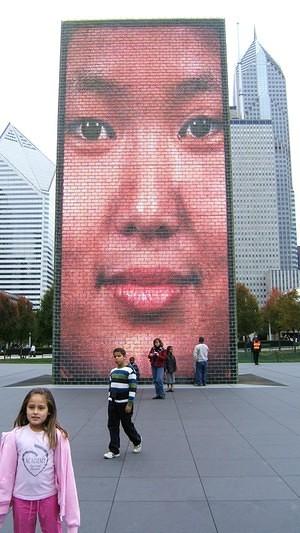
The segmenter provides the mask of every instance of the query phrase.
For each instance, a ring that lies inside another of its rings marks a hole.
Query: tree
[[[298,294],[296,288],[282,295],[280,300],[281,320],[281,330],[300,330],[300,303]]]
[[[273,289],[263,309],[263,317],[269,322],[272,332],[278,333],[279,341],[280,343],[280,335],[281,331],[293,330],[293,332],[300,330],[300,301],[296,289],[283,293],[276,289]],[[296,337],[293,335],[294,341]]]
[[[236,289],[237,311],[237,318],[238,336],[240,337],[244,336],[247,337],[251,333],[260,329],[261,323],[261,315],[258,303],[256,298],[244,284],[237,283]]]
[[[32,304],[27,298],[23,297],[19,297],[16,303],[17,311],[16,333],[15,336],[18,341],[20,345],[23,345],[26,340],[26,345],[29,337],[29,333],[31,333],[34,327],[34,313],[32,308]]]
[[[14,340],[15,336],[15,332],[17,319],[17,306],[7,294],[0,292],[0,340],[5,343],[10,343]]]
[[[37,313],[37,337],[39,342],[43,344],[48,345],[52,344],[53,318],[53,286],[47,290],[43,297],[41,302],[41,306]]]
[[[273,289],[268,297],[265,305],[262,310],[262,314],[263,318],[270,326],[271,332],[279,333],[281,328],[281,312],[280,305],[282,294],[282,292],[277,289]]]

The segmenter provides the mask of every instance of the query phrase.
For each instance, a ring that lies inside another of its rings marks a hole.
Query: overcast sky
[[[297,40],[299,29],[294,0],[285,0],[284,7],[279,3],[270,4],[261,0],[252,0],[247,3],[234,0],[210,0],[204,3],[194,0],[174,1],[152,0],[148,2],[125,0],[112,0],[108,2],[92,0],[53,0],[48,2],[39,0],[11,0],[2,3],[0,24],[1,68],[0,97],[0,127],[1,133],[9,121],[13,124],[54,162],[56,155],[56,139],[60,33],[60,20],[143,18],[225,18],[227,39],[229,86],[229,93],[232,94],[234,68],[237,61],[237,21],[239,25],[240,49],[242,55],[253,41],[253,29],[255,24],[258,40],[280,66],[286,77],[287,87],[293,178],[296,201],[298,243],[300,243],[300,153],[298,146],[300,117],[299,94],[299,56]]]

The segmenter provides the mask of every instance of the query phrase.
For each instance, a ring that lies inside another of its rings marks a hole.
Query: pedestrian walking
[[[252,354],[253,356],[254,364],[257,365],[259,364],[259,357],[261,350],[261,342],[257,336],[255,336],[252,342],[251,347]]]
[[[36,348],[34,344],[33,343],[30,349],[30,357],[36,357]]]
[[[120,422],[124,431],[133,445],[133,453],[140,453],[142,449],[142,440],[140,435],[137,431],[132,421],[134,399],[136,394],[136,375],[134,371],[130,366],[126,364],[126,351],[122,348],[114,348],[113,355],[116,365],[110,372],[109,381],[108,414],[108,426],[110,437],[109,450],[103,454],[105,459],[112,459],[120,456]]]

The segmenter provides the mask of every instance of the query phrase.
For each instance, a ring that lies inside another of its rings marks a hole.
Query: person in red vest
[[[255,366],[256,365],[258,365],[259,356],[261,349],[261,342],[257,336],[255,336],[252,342],[251,349],[253,356]]]
[[[149,353],[148,358],[151,364],[153,382],[155,386],[155,390],[156,394],[152,399],[165,399],[165,395],[163,382],[165,361],[167,356],[167,352],[164,348],[163,343],[160,338],[154,338],[153,345]]]

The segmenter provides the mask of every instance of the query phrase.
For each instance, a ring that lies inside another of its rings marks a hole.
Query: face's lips
[[[107,275],[102,272],[97,276],[96,285],[98,288],[105,287],[111,289],[113,295],[118,301],[136,312],[145,313],[153,313],[161,311],[168,308],[179,299],[185,287],[190,286],[196,286],[200,284],[200,274],[193,271],[179,273],[179,272],[164,268],[137,268],[128,270],[114,272]]]

